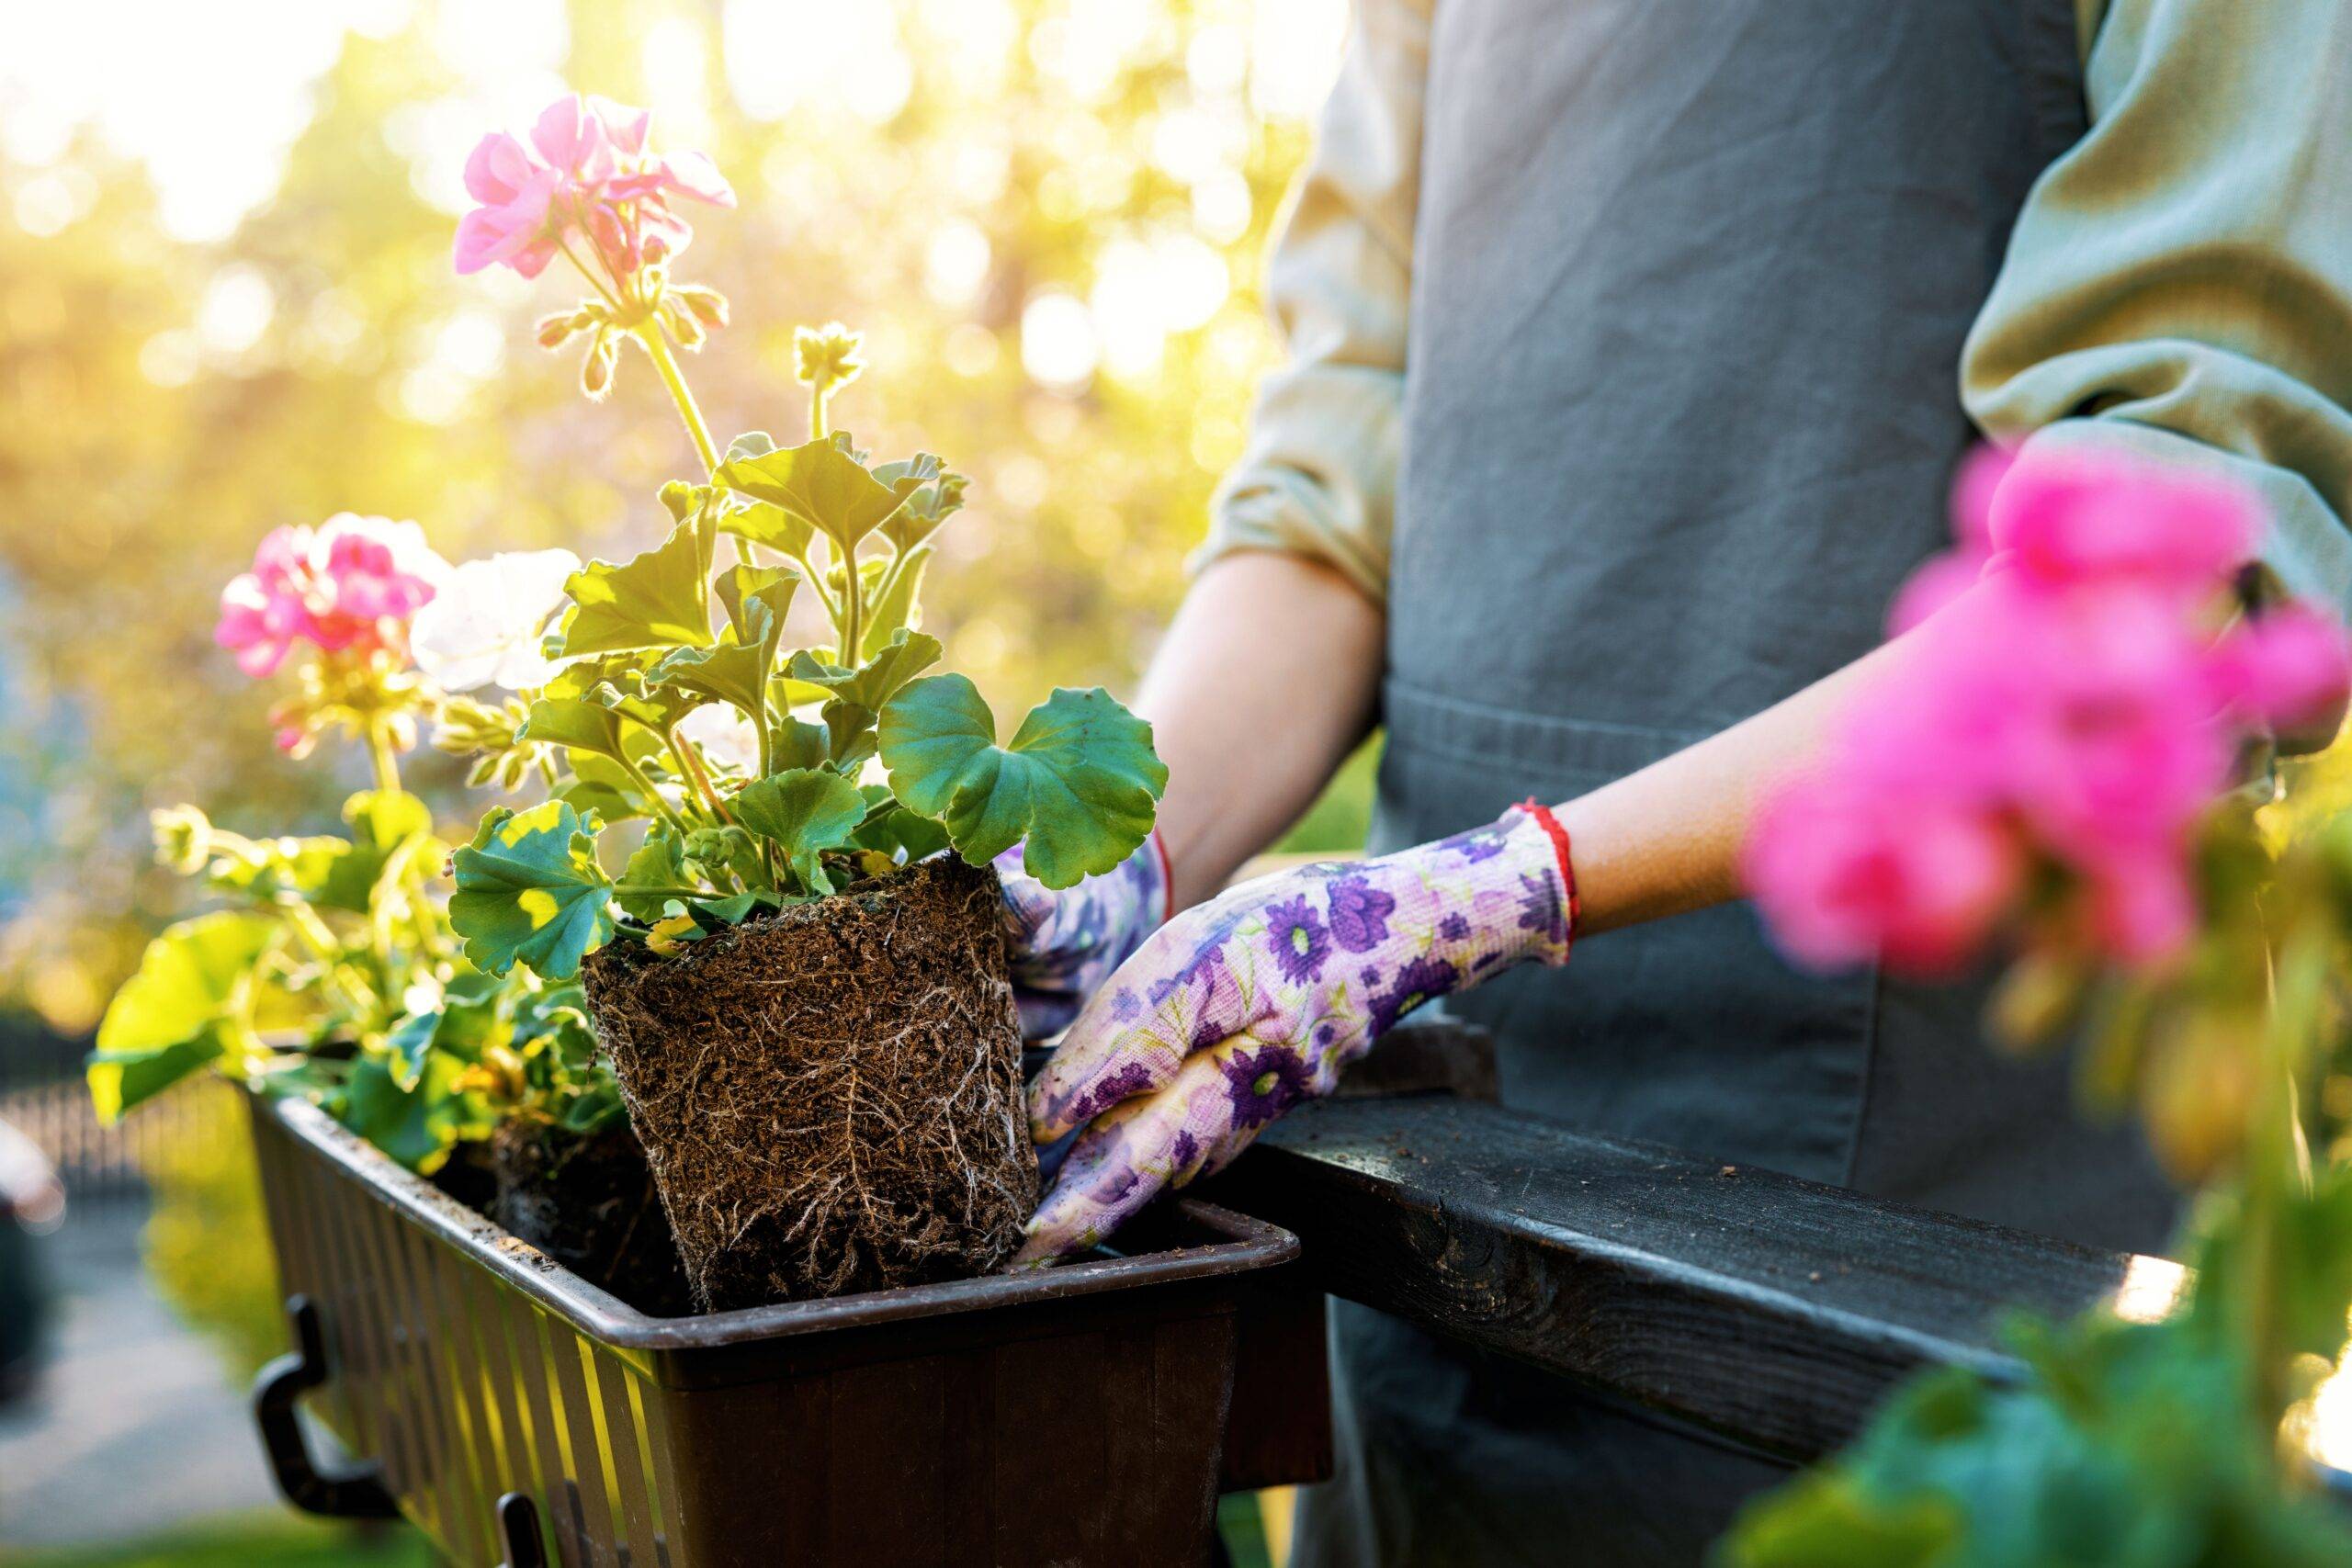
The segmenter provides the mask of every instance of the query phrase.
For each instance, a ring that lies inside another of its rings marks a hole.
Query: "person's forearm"
[[[1136,708],[1153,725],[1155,746],[1170,773],[1158,819],[1175,877],[1169,908],[1180,910],[1218,891],[1246,859],[1261,852],[1304,812],[1371,727],[1383,657],[1385,617],[1382,609],[1337,572],[1303,558],[1268,553],[1240,553],[1218,559],[1203,571],[1182,604],[1146,676]]]
[[[1865,683],[1904,653],[1897,640],[1737,725],[1555,809],[1570,838],[1579,908],[1577,932],[1587,935],[1707,907],[1742,895],[1738,864],[1748,821],[1763,791],[1802,769],[1818,752],[1828,719]]]

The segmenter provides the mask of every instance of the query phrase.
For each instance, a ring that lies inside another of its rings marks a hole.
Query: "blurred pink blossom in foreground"
[[[1801,962],[1826,967],[1880,958],[1899,970],[1933,975],[1965,964],[2017,906],[2037,863],[2057,870],[2083,938],[2116,960],[2147,963],[2176,953],[2192,934],[2197,912],[2188,861],[2196,820],[2229,783],[2242,745],[2265,728],[2334,716],[2352,686],[2352,656],[2342,626],[2301,605],[2275,607],[2227,628],[2232,577],[2255,551],[2261,514],[2253,496],[2214,477],[2118,457],[2055,457],[2015,462],[1991,454],[1971,461],[1956,489],[1956,550],[1924,566],[1895,599],[1889,624],[1905,637],[1905,657],[1844,715],[1819,768],[1786,784],[1765,801],[1750,833],[1746,869],[1750,888],[1783,946]]]
[[[541,113],[526,142],[502,132],[486,135],[468,159],[464,176],[469,193],[481,205],[462,217],[456,239],[455,269],[466,275],[503,262],[526,277],[537,277],[571,233],[583,235],[616,280],[684,250],[693,231],[669,205],[678,196],[728,208],[735,205],[734,192],[707,157],[696,152],[657,156],[647,150],[650,114],[602,97],[569,95]]]
[[[279,527],[263,538],[251,570],[233,579],[222,592],[215,641],[234,653],[240,668],[255,678],[275,673],[297,640],[328,651],[388,649],[404,655],[407,622],[433,597],[450,569],[430,547],[417,524],[341,513],[317,527]]]

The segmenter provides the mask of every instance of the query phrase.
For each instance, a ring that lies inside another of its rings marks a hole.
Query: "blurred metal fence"
[[[81,1072],[87,1042],[17,1029],[0,1029],[0,1117],[31,1139],[54,1165],[67,1190],[69,1218],[142,1201],[149,1192],[148,1171],[165,1156],[206,1155],[241,1134],[233,1086],[207,1073],[159,1096],[112,1126],[99,1124]]]

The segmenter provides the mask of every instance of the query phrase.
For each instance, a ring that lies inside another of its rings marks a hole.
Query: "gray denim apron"
[[[1520,797],[1571,798],[1726,728],[1867,652],[1899,581],[1947,540],[1946,488],[1973,434],[1958,402],[1956,364],[2030,185],[2086,128],[2073,0],[1438,0],[1431,40],[1390,620],[1378,847],[1396,848],[1488,820]],[[1979,1043],[1980,987],[1925,990],[1867,972],[1819,979],[1776,957],[1748,907],[1736,906],[1592,939],[1562,971],[1521,971],[1459,999],[1453,1010],[1498,1032],[1506,1102],[1578,1125],[2108,1246],[2160,1248],[2173,1218],[2172,1198],[2132,1135],[2077,1125],[2063,1065],[2015,1066]],[[1336,1313],[1341,1472],[1302,1510],[1300,1564],[1694,1563],[1742,1498],[1785,1473],[1762,1458],[1606,1404],[1521,1367],[1460,1351],[1366,1310]]]

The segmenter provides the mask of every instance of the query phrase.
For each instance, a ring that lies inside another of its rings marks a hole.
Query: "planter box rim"
[[[716,1348],[819,1333],[1059,1301],[1123,1290],[1249,1272],[1293,1260],[1301,1249],[1296,1235],[1273,1224],[1193,1199],[1178,1204],[1192,1225],[1222,1238],[1208,1245],[1063,1264],[1052,1269],[671,1318],[650,1316],[582,1278],[400,1165],[307,1100],[263,1099],[254,1109],[275,1120],[382,1202],[594,1339],[624,1351],[654,1352]]]

